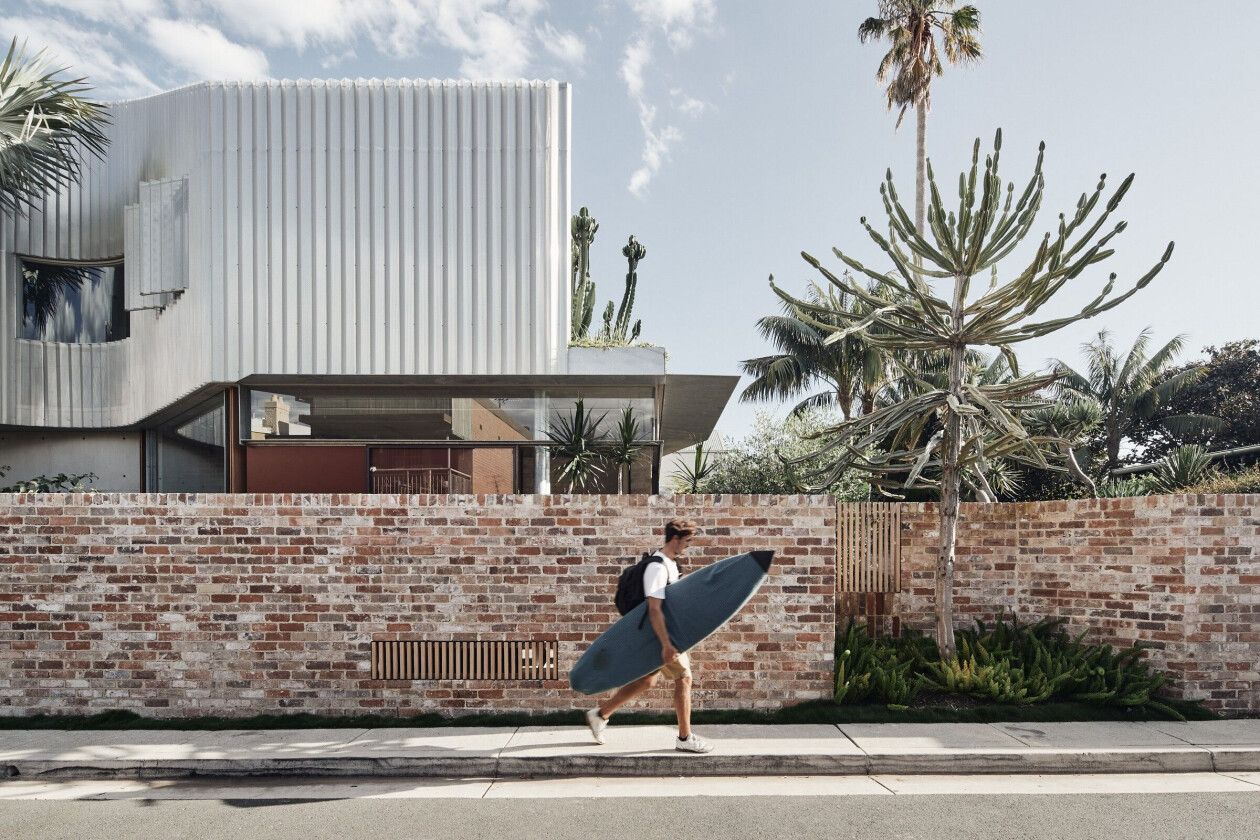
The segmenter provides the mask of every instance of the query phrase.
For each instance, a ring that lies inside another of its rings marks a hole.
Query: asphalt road
[[[303,840],[482,838],[489,840],[606,840],[656,838],[708,840],[751,838],[913,840],[1033,840],[1102,838],[1106,840],[1195,838],[1240,840],[1260,836],[1260,794],[1247,792],[1072,795],[779,796],[579,799],[255,799],[87,801],[20,800],[0,802],[0,838],[73,838],[77,840],[153,840],[157,838]]]

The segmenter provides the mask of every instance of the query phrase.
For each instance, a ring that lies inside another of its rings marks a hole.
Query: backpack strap
[[[657,562],[664,563],[664,559],[655,552],[649,553],[645,552],[640,562],[645,563]],[[641,631],[648,616],[648,609],[645,604],[645,609],[637,628]],[[645,603],[648,600],[645,594]]]

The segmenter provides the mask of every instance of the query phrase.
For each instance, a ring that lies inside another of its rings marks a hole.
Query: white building
[[[86,165],[84,179],[25,215],[0,219],[0,285],[11,317],[0,319],[0,464],[10,465],[9,480],[44,474],[93,472],[100,490],[299,492],[546,492],[553,476],[542,441],[548,427],[580,398],[611,426],[623,405],[631,405],[645,430],[646,456],[630,475],[636,492],[655,488],[660,456],[708,436],[738,377],[667,377],[661,348],[569,348],[570,86],[558,82],[319,81],[198,85],[111,106],[107,158]]]

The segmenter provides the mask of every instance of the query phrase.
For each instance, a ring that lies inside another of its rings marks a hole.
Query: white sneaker
[[[706,753],[711,752],[714,748],[712,744],[700,738],[693,732],[685,739],[680,738],[676,739],[676,750],[685,752],[702,753]]]
[[[608,724],[607,720],[601,716],[598,708],[589,710],[586,714],[586,721],[593,737],[596,743],[601,745],[605,743],[603,734]]]

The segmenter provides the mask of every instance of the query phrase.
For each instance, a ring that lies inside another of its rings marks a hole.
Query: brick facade
[[[955,610],[958,625],[1015,612],[1023,620],[1065,616],[1072,632],[1089,631],[1088,641],[1124,646],[1139,642],[1151,646],[1149,661],[1171,673],[1175,695],[1206,699],[1211,706],[1225,712],[1260,711],[1260,519],[1257,495],[1173,496],[961,506],[955,579]],[[905,625],[930,632],[934,624],[934,573],[939,535],[938,509],[933,504],[903,504],[902,509],[902,592],[893,598],[889,614]]]
[[[674,516],[694,517],[704,529],[683,570],[754,548],[777,551],[771,577],[738,617],[693,652],[696,709],[770,708],[831,695],[834,625],[836,507],[827,497],[781,496],[660,497],[496,496],[461,497],[75,494],[0,498],[0,714],[87,713],[124,708],[159,718],[303,711],[330,714],[561,710],[586,707],[592,701],[570,691],[565,675],[582,650],[616,618],[611,599],[621,563],[640,550],[658,547],[661,523]],[[562,680],[538,682],[385,682],[369,680],[369,646],[374,639],[515,640],[558,638]],[[672,695],[664,688],[645,696],[640,705],[668,711]]]

